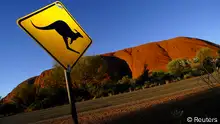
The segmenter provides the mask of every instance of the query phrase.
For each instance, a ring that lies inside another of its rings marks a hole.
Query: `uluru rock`
[[[142,73],[144,68],[144,64],[147,64],[150,71],[158,71],[160,70],[167,71],[166,65],[172,60],[178,58],[190,58],[188,59],[195,57],[196,54],[198,50],[203,47],[208,47],[212,49],[214,55],[216,53],[219,48],[219,46],[213,43],[201,39],[186,37],[177,37],[171,39],[155,42],[148,43],[138,46],[132,48],[128,48],[114,52],[103,54],[101,55],[104,56],[114,56],[122,59],[126,61],[126,62],[129,66],[132,72],[132,77],[135,78],[139,77]]]
[[[52,69],[47,70],[43,71],[40,75],[36,77],[34,84],[35,85],[40,87],[43,88],[45,84],[45,79],[51,75],[52,73]]]
[[[17,86],[4,98],[3,99],[4,104],[5,103],[12,102],[12,98],[17,94],[15,94],[17,89],[19,89],[19,88],[23,86],[21,85],[28,84],[34,84],[35,80],[36,80],[37,76],[30,78],[24,81]]]
[[[15,94],[17,89],[21,88],[22,86],[22,85],[26,84],[30,84],[38,86],[41,88],[44,87],[44,81],[46,77],[50,75],[52,70],[50,69],[48,70],[47,70],[41,73],[39,76],[35,76],[26,80],[21,83],[16,87],[4,98],[3,97],[3,102],[5,103],[12,102],[12,98],[17,94]]]

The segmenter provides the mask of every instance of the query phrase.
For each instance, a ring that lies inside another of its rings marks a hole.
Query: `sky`
[[[93,42],[91,46],[84,55],[92,55],[110,52],[150,42],[164,40],[180,36],[194,37],[206,40],[219,44],[220,42],[220,6],[220,0],[60,0],[90,37],[92,38]],[[1,59],[0,64],[1,69],[0,74],[0,96],[5,96],[21,82],[31,77],[39,75],[43,71],[51,68],[54,61],[51,56],[47,53],[16,24],[16,20],[55,1],[53,0],[21,0],[14,2],[11,0],[1,0],[0,15],[0,55]]]

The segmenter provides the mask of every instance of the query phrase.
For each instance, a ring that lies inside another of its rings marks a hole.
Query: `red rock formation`
[[[52,70],[50,69],[51,70],[47,70],[43,72],[38,76],[33,77],[24,81],[21,83],[8,94],[3,100],[4,103],[12,102],[12,98],[17,94],[15,94],[17,89],[18,89],[24,84],[28,84],[26,83],[31,84],[38,86],[42,87],[40,88],[44,87],[44,81],[46,77],[50,75]]]
[[[36,79],[34,83],[35,85],[40,87],[43,88],[45,83],[44,83],[46,78],[51,75],[52,71],[52,69],[47,70],[43,71],[40,75],[36,77]]]
[[[174,59],[179,58],[191,58],[195,57],[196,53],[200,48],[204,47],[208,47],[212,49],[213,50],[213,54],[215,54],[218,49],[218,46],[214,44],[200,39],[185,37],[178,37],[171,39],[157,42],[153,42],[145,44],[131,48],[126,48],[128,49],[121,50],[114,52],[103,54],[101,55],[106,56],[114,56],[122,59],[126,61],[130,68],[131,69],[133,78],[137,78],[142,73],[144,68],[144,64],[147,64],[150,71],[155,71],[160,70],[167,71],[166,64],[167,66],[168,62]]]
[[[21,85],[28,84],[34,84],[35,80],[36,80],[37,76],[30,78],[26,80],[21,83],[15,88],[4,98],[3,97],[3,101],[4,103],[11,102],[12,102],[12,98],[17,94],[15,94],[17,89],[19,89],[21,87],[23,86]]]

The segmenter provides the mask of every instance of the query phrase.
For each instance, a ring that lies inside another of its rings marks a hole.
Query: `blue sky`
[[[219,16],[220,8],[219,6],[220,2],[219,0],[61,0],[61,1],[89,35],[93,39],[93,43],[86,53],[86,55],[91,55],[109,52],[129,47],[135,46],[152,41],[156,41],[163,40],[179,36],[187,36],[200,38],[214,42],[219,44],[220,38],[220,14]],[[12,0],[1,0],[0,15],[0,55],[1,59],[0,64],[1,68],[0,75],[0,96],[5,96],[20,83],[30,77],[38,75],[43,71],[52,67],[53,59],[41,48],[22,30],[17,26],[16,21],[19,18],[55,1],[53,0],[20,0],[16,2],[12,2]]]

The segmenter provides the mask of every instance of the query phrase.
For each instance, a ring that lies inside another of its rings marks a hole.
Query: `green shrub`
[[[196,53],[196,58],[198,58],[198,61],[202,64],[204,60],[208,57],[212,57],[212,50],[210,48],[206,47],[202,48]]]
[[[192,73],[192,68],[185,68],[182,73],[185,75],[186,74]]]
[[[122,92],[120,93],[127,92],[130,90],[134,90],[136,87],[136,80],[132,79],[127,76],[125,76],[120,80],[118,81],[116,86],[115,89],[116,94],[117,93]]]
[[[136,80],[133,79],[128,76],[124,76],[123,78],[122,76],[122,79],[118,81],[118,84],[128,84],[132,86],[136,84]]]
[[[68,100],[66,88],[52,88],[46,87],[48,88],[40,88],[36,98],[35,102],[34,102],[27,108],[32,109],[34,110],[37,109],[47,108],[59,105],[62,105],[68,103]]]
[[[193,57],[193,63],[198,63],[199,62],[199,58],[195,57],[194,59]]]
[[[183,79],[180,77],[175,78],[178,80],[176,81],[179,81]]]
[[[152,71],[151,81],[153,82],[162,85],[160,84],[165,84],[165,80],[169,80],[168,73],[166,73],[162,71],[154,71],[153,73]]]
[[[189,73],[184,75],[184,79],[187,79],[192,77],[192,75],[193,74]]]
[[[116,94],[121,93],[128,92],[130,87],[130,85],[128,84],[120,84],[119,82],[116,86],[115,92]]]
[[[1,105],[0,108],[0,115],[2,115],[6,116],[16,114],[22,111],[22,109],[21,108],[17,108],[19,107],[14,103],[5,103]]]
[[[197,52],[196,57],[198,59],[199,65],[197,68],[200,72],[200,76],[201,75],[209,73],[212,73],[214,71],[214,67],[215,67],[214,63],[212,63],[212,61],[214,58],[213,54],[212,56],[212,50],[210,48],[204,47],[206,48],[202,48]]]
[[[150,87],[154,87],[158,85],[157,83],[153,83],[148,86]]]
[[[135,90],[138,90],[142,88],[142,86],[141,85],[137,85],[135,88]]]
[[[85,100],[82,96],[76,96],[75,101],[76,99],[76,102],[86,101]]]
[[[201,70],[197,68],[193,68],[191,73],[193,77],[194,76],[201,76]]]
[[[114,94],[114,90],[109,88],[110,84],[101,85],[97,84],[88,84],[86,90],[87,88],[88,93],[90,94],[91,98],[96,98],[105,97],[109,95],[109,93],[110,93]]]
[[[214,59],[210,57],[206,57],[203,62],[203,68],[201,69],[203,69],[207,72],[205,73],[210,73],[214,72],[214,64],[212,63],[212,59]]]
[[[149,88],[151,83],[149,81],[145,81],[144,86],[144,88]]]
[[[53,103],[57,101],[55,100],[59,101],[54,97],[46,97],[48,98],[44,98],[41,102],[42,108],[44,109],[56,106],[56,103]]]
[[[109,95],[107,96],[111,95],[114,95],[116,90],[117,82],[110,80],[105,80],[103,81],[104,83],[103,88],[106,92],[104,93]]]
[[[34,102],[29,106],[28,107],[26,110],[26,112],[31,112],[31,111],[43,109],[43,107],[41,103],[41,101],[36,101]]]
[[[91,99],[92,97],[92,96],[89,91],[87,87],[82,85],[80,87],[76,88],[73,89],[74,94],[76,98],[77,103],[78,102]]]
[[[191,67],[189,61],[185,59],[177,59],[170,61],[167,66],[168,69],[170,73],[178,77],[183,78],[183,75],[191,71]]]
[[[97,55],[98,56],[84,56],[78,61],[74,67],[71,72],[71,76],[72,80],[82,83],[88,83],[95,80],[101,80],[105,78],[107,72],[108,66],[106,62],[102,57]]]
[[[130,84],[130,78],[128,76],[123,76],[125,77],[121,77],[123,78],[117,82],[120,84]]]
[[[97,97],[97,95],[96,95],[98,90],[98,86],[97,86],[94,84],[88,84],[87,83],[86,88],[92,98],[95,97]]]

